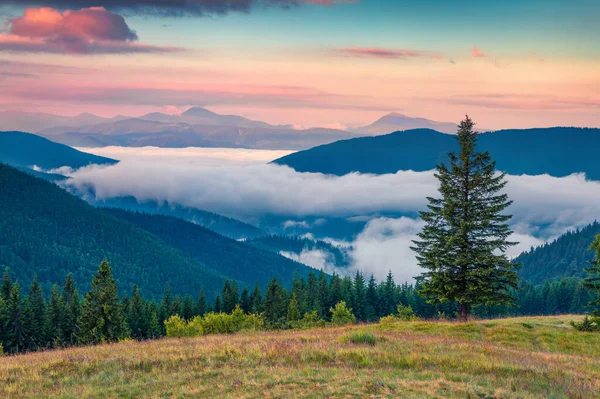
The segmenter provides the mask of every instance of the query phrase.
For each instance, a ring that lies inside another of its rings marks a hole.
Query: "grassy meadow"
[[[4,398],[105,398],[416,398],[600,398],[600,334],[578,332],[568,325],[569,320],[579,320],[580,316],[555,316],[475,321],[467,323],[416,321],[317,329],[306,331],[260,332],[141,342],[125,342],[103,346],[75,348],[0,358],[0,394]]]

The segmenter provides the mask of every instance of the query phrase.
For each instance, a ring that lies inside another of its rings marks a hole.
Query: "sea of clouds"
[[[298,223],[304,216],[362,218],[369,220],[362,232],[351,242],[341,243],[350,246],[351,271],[360,270],[382,279],[390,269],[399,281],[412,279],[419,271],[414,254],[409,247],[422,227],[422,222],[415,217],[388,218],[373,216],[383,213],[414,213],[425,208],[427,196],[437,196],[437,183],[432,171],[424,172],[403,171],[384,175],[351,174],[339,177],[313,173],[299,173],[290,168],[266,163],[290,152],[235,149],[175,149],[107,147],[85,151],[121,160],[118,164],[110,166],[93,165],[76,170],[59,170],[70,177],[66,184],[71,188],[83,191],[92,187],[98,199],[132,195],[139,200],[155,200],[214,212],[253,223],[267,214],[290,218],[290,223]],[[508,210],[513,216],[511,224],[515,232],[512,239],[521,243],[508,252],[511,257],[554,238],[568,230],[589,224],[600,216],[600,182],[587,180],[582,173],[560,178],[545,175],[533,176],[507,176],[506,191],[514,202]],[[299,254],[284,254],[310,265],[332,271],[329,257],[315,250]]]

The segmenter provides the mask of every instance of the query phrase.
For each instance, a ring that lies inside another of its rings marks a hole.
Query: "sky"
[[[235,114],[275,124],[352,127],[369,124],[389,111],[446,122],[458,122],[467,112],[483,129],[520,128],[562,125],[600,127],[600,0],[411,1],[359,0],[0,0],[0,110],[38,111],[70,116],[86,112],[108,117],[120,114],[135,116],[154,111],[178,113],[192,106],[203,106],[216,112]]]

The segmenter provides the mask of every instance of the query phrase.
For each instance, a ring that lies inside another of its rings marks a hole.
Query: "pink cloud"
[[[337,53],[342,55],[355,57],[366,58],[370,57],[375,58],[394,59],[410,57],[417,57],[425,55],[422,52],[414,50],[398,49],[372,48],[341,48],[336,50]]]
[[[77,54],[116,53],[148,53],[171,52],[181,50],[173,47],[161,47],[135,43],[138,39],[137,35],[127,24],[122,16],[108,11],[102,7],[93,7],[72,11],[68,10],[63,12],[50,8],[27,8],[22,16],[9,20],[9,29],[8,34],[0,35],[0,51],[39,53],[39,52]]]
[[[486,57],[487,55],[480,50],[477,46],[473,46],[472,51],[472,56],[478,58]]]

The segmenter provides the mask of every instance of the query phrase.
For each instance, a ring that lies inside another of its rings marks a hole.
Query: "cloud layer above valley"
[[[304,217],[338,217],[352,219],[363,216],[369,221],[351,244],[352,270],[361,270],[381,278],[391,269],[399,280],[411,278],[418,274],[418,266],[409,247],[422,225],[416,218],[417,212],[426,206],[426,196],[437,196],[437,182],[432,172],[401,171],[395,174],[379,175],[351,174],[339,177],[307,173],[298,173],[287,167],[263,163],[275,154],[267,151],[208,149],[122,149],[115,148],[97,152],[102,155],[112,156],[122,160],[118,165],[104,167],[90,166],[70,173],[69,188],[84,191],[94,188],[97,199],[131,195],[140,200],[153,200],[211,211],[254,223],[269,215],[275,215],[289,219],[293,223],[302,223]],[[531,247],[539,245],[569,230],[592,222],[600,216],[600,182],[586,180],[584,175],[577,174],[558,179],[547,175],[533,176],[508,176],[507,192],[514,203],[509,210],[514,216],[511,222],[515,231],[513,239],[522,243],[508,253],[511,257]],[[315,265],[327,265],[322,254],[303,253],[302,259]],[[381,217],[394,214],[394,218]]]
[[[414,213],[424,209],[427,196],[437,196],[437,183],[432,171],[426,172],[400,171],[395,174],[377,175],[350,174],[340,177],[311,173],[298,173],[288,167],[262,163],[268,157],[284,153],[246,150],[194,149],[148,149],[97,151],[97,153],[122,159],[119,164],[107,167],[92,166],[80,169],[72,174],[68,185],[81,189],[93,187],[99,199],[130,195],[140,200],[152,199],[211,211],[246,220],[253,220],[269,214],[294,217],[315,216],[349,217],[385,213]],[[510,210],[514,215],[513,223],[527,233],[535,233],[531,225],[554,225],[557,231],[591,222],[600,215],[600,182],[588,181],[581,173],[558,179],[547,175],[533,176],[508,176],[507,190],[514,203]]]

